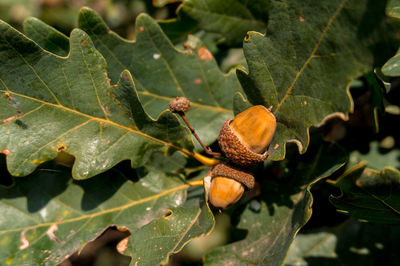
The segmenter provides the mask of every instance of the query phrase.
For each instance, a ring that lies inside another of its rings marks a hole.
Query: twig
[[[202,147],[206,153],[212,156],[221,156],[221,154],[216,152],[213,152],[210,148],[205,146],[202,142],[199,137],[196,133],[194,128],[191,126],[186,117],[184,113],[182,112],[177,112],[182,118],[190,130],[193,135],[197,140]]]

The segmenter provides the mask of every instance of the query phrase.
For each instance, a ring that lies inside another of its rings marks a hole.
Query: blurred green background
[[[135,18],[140,12],[145,12],[157,19],[164,19],[175,15],[175,10],[179,3],[173,3],[166,6],[162,7],[164,1],[138,0],[0,0],[0,18],[9,23],[18,29],[21,29],[23,21],[30,16],[36,17],[53,26],[67,35],[73,28],[77,26],[77,21],[78,11],[81,7],[86,6],[90,7],[100,13],[110,27],[119,34],[130,39],[134,38],[134,24]]]

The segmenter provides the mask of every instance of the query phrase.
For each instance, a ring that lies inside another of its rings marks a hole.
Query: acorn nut
[[[241,199],[243,194],[246,189],[251,190],[254,186],[255,183],[254,178],[250,173],[238,167],[231,164],[224,163],[220,163],[215,166],[211,171],[211,184],[209,190],[208,198],[210,203],[214,206],[221,209],[225,209],[231,206]]]
[[[274,135],[276,127],[276,120],[274,114],[262,105],[257,105],[249,108],[235,116],[235,118],[227,120],[222,127],[218,138],[218,142],[222,151],[223,151],[228,159],[236,164],[243,166],[252,166],[264,161],[268,154],[267,149]]]
[[[190,107],[190,101],[185,97],[176,97],[171,100],[169,104],[169,110],[173,113],[183,113],[187,111]]]

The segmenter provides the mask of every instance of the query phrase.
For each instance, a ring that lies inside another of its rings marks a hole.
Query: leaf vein
[[[142,136],[151,140],[167,146],[169,146],[186,154],[190,156],[194,156],[194,153],[186,149],[156,138],[142,132],[120,124],[114,122],[110,120],[107,120],[82,113],[76,110],[72,109],[69,108],[62,105],[54,104],[25,95],[14,92],[8,91],[11,93],[18,96],[37,102],[63,110],[81,116],[85,117],[98,122],[101,123],[109,124],[116,127],[123,129],[135,134]],[[1,92],[5,92],[7,91],[1,90],[0,89]]]
[[[97,154],[92,158],[95,159],[103,154],[107,152],[124,138],[128,133],[128,131],[125,132],[112,144],[107,147],[108,148],[104,150],[98,154]]]
[[[61,104],[57,97],[54,93],[48,86],[36,71],[32,65],[24,58],[22,54],[11,45],[8,41],[9,40],[4,39],[5,41],[11,49],[15,51],[22,60],[31,70],[38,79],[45,87],[51,95],[56,102],[61,105]]]
[[[170,66],[167,60],[166,61],[162,53],[159,49],[157,45],[155,44],[153,39],[148,31],[144,31],[148,34],[149,39],[153,45],[154,47],[158,52],[160,56],[160,58],[164,63],[165,66],[174,82],[177,87],[177,89],[182,95],[180,96],[185,96],[185,94],[175,75]]]
[[[55,142],[61,138],[62,137],[75,130],[76,130],[92,121],[91,119],[90,119],[70,129],[58,136],[54,139],[44,145],[39,148],[28,157],[27,157],[17,166],[15,171],[18,171],[24,164],[27,161],[35,154],[36,154],[45,148],[50,144]]]
[[[74,109],[76,109],[73,96],[71,89],[71,86],[67,77],[65,71],[63,64],[60,63],[59,65],[60,65],[64,78],[66,82],[67,86],[70,96],[72,107]]]
[[[93,77],[93,74],[90,68],[90,67],[86,61],[83,51],[82,45],[79,45],[79,46],[83,60],[86,66],[91,79],[92,84],[95,92],[98,103],[100,108],[104,114],[106,120],[109,120],[108,116],[106,112],[103,107],[103,105],[100,98],[98,93],[98,89]]]
[[[3,204],[11,208],[16,210],[33,221],[38,224],[40,224],[40,221],[30,216],[23,211],[8,203],[3,200],[2,200],[0,204]],[[29,227],[25,227],[28,228],[32,226],[27,226]]]
[[[39,223],[34,226],[31,225],[27,227],[14,228],[14,229],[1,230],[0,233],[1,234],[12,232],[21,231],[27,228],[36,228],[49,226],[55,224],[53,223],[60,224],[64,224],[96,217],[102,215],[126,209],[131,207],[137,205],[154,200],[158,199],[171,193],[181,190],[185,189],[191,186],[190,182],[170,189],[162,191],[161,193],[155,194],[151,196],[134,201],[120,206],[89,214],[78,217],[75,217],[63,220],[59,222],[55,222]]]
[[[176,249],[186,235],[189,230],[191,229],[194,224],[198,219],[201,213],[201,209],[199,209],[196,215],[192,221],[189,225],[187,229],[183,232],[181,237],[177,242],[175,246],[170,250],[175,251],[176,251]]]
[[[342,2],[329,20],[327,24],[324,28],[323,31],[320,36],[310,55],[301,68],[296,74],[296,75],[290,86],[288,88],[284,96],[278,104],[275,110],[274,109],[274,114],[276,114],[279,110],[282,105],[289,96],[291,93],[298,79],[303,72],[314,57],[327,33],[333,23],[339,14],[342,10],[347,0],[342,0]]]
[[[204,81],[205,81],[206,87],[210,94],[211,94],[213,101],[217,107],[221,107],[219,103],[216,101],[215,96],[213,92],[213,90],[211,90],[211,88],[209,84],[208,79],[207,79],[203,68],[200,62],[198,62],[199,68]]]

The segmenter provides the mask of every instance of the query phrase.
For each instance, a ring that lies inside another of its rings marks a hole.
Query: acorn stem
[[[221,154],[216,152],[213,152],[210,148],[205,146],[202,142],[201,140],[195,131],[195,129],[191,126],[184,113],[182,112],[177,112],[177,114],[179,114],[186,124],[190,130],[192,134],[197,140],[202,147],[206,153],[212,156],[221,156]]]
[[[197,160],[204,165],[211,167],[221,162],[217,159],[207,157],[195,152],[188,154]]]
[[[203,186],[204,184],[203,180],[196,180],[186,183],[191,186]]]

